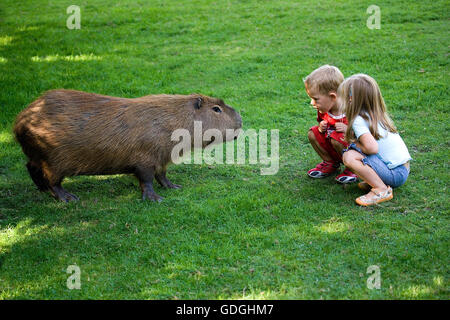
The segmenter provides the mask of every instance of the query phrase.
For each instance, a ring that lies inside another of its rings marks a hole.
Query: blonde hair
[[[345,113],[348,123],[345,139],[350,142],[356,140],[352,127],[353,122],[358,115],[368,121],[370,132],[376,140],[379,140],[381,137],[378,131],[378,123],[389,132],[397,133],[397,129],[387,112],[386,106],[379,87],[375,80],[371,77],[365,74],[356,74],[344,80],[337,90],[342,112]]]
[[[321,94],[326,95],[330,92],[336,92],[340,84],[344,81],[344,77],[341,71],[337,67],[329,65],[323,65],[312,72],[304,79],[304,83],[308,90],[313,91],[317,91]]]

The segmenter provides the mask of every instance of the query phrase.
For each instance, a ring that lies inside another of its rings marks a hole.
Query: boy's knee
[[[308,138],[311,143],[316,141],[315,135],[313,131],[311,130],[309,130],[308,133]]]
[[[344,148],[344,145],[337,141],[338,140],[331,139],[331,145],[333,146],[334,150],[335,150],[339,153],[343,153],[342,152]]]

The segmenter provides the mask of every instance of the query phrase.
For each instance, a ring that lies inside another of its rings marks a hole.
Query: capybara
[[[142,192],[142,198],[160,202],[163,198],[156,194],[153,188],[154,177],[164,188],[181,188],[166,178],[166,170],[171,161],[171,150],[177,142],[171,140],[172,132],[177,129],[186,129],[192,134],[195,121],[201,121],[203,132],[209,129],[217,129],[222,133],[223,139],[231,139],[225,133],[228,128],[238,132],[242,125],[242,119],[236,111],[219,99],[199,94],[183,95],[150,95],[138,98],[120,98],[72,90],[59,89],[48,91],[32,103],[17,116],[14,128],[15,135],[29,161],[26,166],[33,181],[41,191],[49,191],[55,198],[65,202],[79,198],[65,190],[60,186],[64,177],[80,175],[134,174],[139,181]],[[208,145],[203,142],[202,147]]]

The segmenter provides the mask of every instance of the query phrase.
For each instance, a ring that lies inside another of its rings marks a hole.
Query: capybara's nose
[[[238,124],[237,130],[238,129],[242,128],[242,118],[238,112],[236,112]]]

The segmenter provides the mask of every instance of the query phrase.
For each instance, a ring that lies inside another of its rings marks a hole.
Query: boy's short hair
[[[337,67],[329,65],[323,65],[312,72],[303,80],[309,91],[310,90],[317,90],[320,94],[327,95],[330,91],[336,92],[340,84],[344,81],[344,77],[341,71]]]

